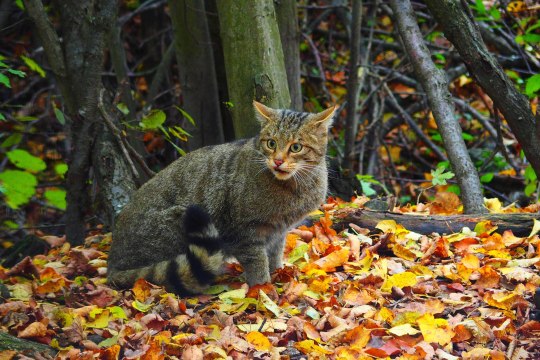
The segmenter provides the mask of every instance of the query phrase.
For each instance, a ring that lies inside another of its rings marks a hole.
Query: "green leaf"
[[[482,15],[486,14],[486,10],[485,6],[483,2],[483,0],[476,0],[476,4],[475,8],[478,12],[478,13]]]
[[[177,106],[175,106],[176,109],[181,112],[184,117],[194,126],[196,126],[194,119],[184,110]]]
[[[59,209],[64,210],[66,209],[66,191],[62,189],[49,189],[44,192],[44,196],[48,203],[53,206]]]
[[[22,71],[13,69],[8,69],[8,72],[12,74],[20,77],[23,78],[26,76],[26,73]]]
[[[24,62],[31,70],[36,72],[43,78],[46,76],[45,72],[37,62],[36,62],[32,59],[23,55],[21,58]]]
[[[527,33],[523,35],[522,36],[523,41],[524,41],[528,43],[539,43],[540,41],[540,36],[539,34]]]
[[[63,179],[68,170],[68,165],[64,163],[59,163],[54,166],[54,168],[55,172]]]
[[[460,185],[455,184],[451,184],[446,190],[447,192],[451,192],[454,193],[459,196],[461,194],[461,190],[459,186]]]
[[[27,172],[16,170],[6,170],[0,174],[0,181],[2,184],[3,189],[2,191],[6,197],[6,202],[9,207],[16,209],[20,206],[27,203],[35,193],[37,184],[37,180],[35,176]]]
[[[360,180],[360,184],[362,189],[362,193],[367,196],[372,196],[377,194],[377,192],[373,189],[372,184],[366,181],[362,180]]]
[[[113,318],[127,320],[127,316],[123,308],[118,306],[113,306],[108,308]]]
[[[540,74],[535,74],[527,79],[526,83],[525,92],[527,96],[532,97],[540,90]]]
[[[162,110],[156,109],[154,110],[153,110],[147,115],[142,119],[140,124],[143,129],[146,130],[154,130],[159,128],[164,123],[166,119],[166,115]]]
[[[24,11],[25,9],[23,2],[23,0],[15,0],[15,3],[18,8]]]
[[[65,117],[62,111],[55,106],[53,108],[55,116],[58,121],[61,125],[65,125],[66,121]]]
[[[34,173],[41,171],[46,169],[46,163],[41,159],[35,156],[31,155],[28,151],[20,149],[15,149],[6,153],[8,158],[16,167],[27,170]]]
[[[28,122],[38,120],[38,118],[34,116],[17,116],[16,119],[18,121],[24,122]]]
[[[97,345],[102,348],[108,348],[118,343],[118,335],[116,335],[99,342]]]
[[[491,171],[490,173],[486,173],[481,176],[480,179],[481,183],[487,183],[491,182],[494,176],[494,175]]]
[[[121,111],[124,115],[128,115],[129,114],[129,110],[126,104],[122,103],[118,103],[117,105],[117,109]]]
[[[537,186],[536,182],[532,182],[525,186],[524,192],[527,197],[531,196],[536,190]]]
[[[10,135],[0,144],[0,147],[4,148],[8,148],[18,144],[22,139],[22,134],[17,132]]]
[[[435,170],[431,170],[431,175],[433,176],[432,181],[433,186],[440,185],[445,185],[447,184],[446,180],[453,178],[455,174],[451,171],[445,172],[446,169],[442,167],[439,167]]]
[[[136,300],[132,302],[132,307],[141,312],[148,312],[153,306],[153,304],[146,304],[141,302],[137,300]]]
[[[6,228],[14,230],[19,228],[19,224],[11,220],[6,220],[3,222],[3,226],[7,227]]]
[[[5,116],[1,113],[0,114],[0,121],[5,121],[6,120]]]
[[[531,165],[528,165],[524,173],[525,180],[529,182],[533,182],[537,180],[537,176],[534,170]]]
[[[491,16],[494,20],[500,20],[501,16],[501,14],[498,8],[494,6],[490,8],[489,12]]]
[[[0,74],[0,84],[3,84],[5,87],[10,88],[11,88],[11,86],[10,81],[8,77],[1,73]]]
[[[471,135],[471,134],[463,132],[462,134],[462,138],[466,141],[470,141],[474,140],[474,136]]]
[[[289,256],[287,261],[292,264],[294,263],[298,260],[302,258],[304,258],[304,256],[309,249],[309,245],[305,243],[299,246],[295,247],[289,254]]]

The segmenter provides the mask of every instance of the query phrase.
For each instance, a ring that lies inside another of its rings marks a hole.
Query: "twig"
[[[389,97],[390,105],[399,111],[399,112],[405,121],[422,141],[429,147],[440,160],[446,161],[447,159],[446,155],[426,136],[422,130],[414,120],[411,115],[407,113],[399,103],[392,92],[389,88],[387,84],[383,84]]]
[[[320,56],[320,54],[316,46],[310,36],[305,34],[301,34],[305,38],[309,45],[312,51],[315,58],[316,64],[321,76],[322,82],[322,88],[324,93],[328,100],[332,99],[331,95],[327,87],[326,86],[326,77]]]
[[[126,160],[129,164],[131,168],[132,172],[136,177],[140,177],[132,160],[130,154],[134,158],[144,171],[149,177],[153,177],[156,174],[150,169],[149,169],[144,160],[128,142],[124,141],[121,135],[121,131],[117,128],[107,112],[104,107],[103,100],[103,94],[105,90],[101,89],[98,105],[99,110],[103,117],[107,126],[113,134],[117,140]]]

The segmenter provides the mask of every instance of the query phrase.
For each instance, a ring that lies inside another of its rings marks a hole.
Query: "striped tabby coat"
[[[225,258],[234,257],[242,264],[249,285],[269,282],[271,272],[282,266],[284,237],[288,229],[318,207],[324,200],[327,188],[327,171],[325,159],[328,130],[335,110],[335,106],[317,114],[272,109],[254,101],[257,118],[261,124],[260,134],[256,137],[216,146],[209,146],[190,153],[172,163],[139,189],[117,218],[109,259],[108,282],[121,288],[130,286],[140,277],[154,283],[164,285],[168,290],[181,294],[201,293],[221,273]]]

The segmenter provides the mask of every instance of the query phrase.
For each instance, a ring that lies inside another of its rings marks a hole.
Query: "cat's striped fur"
[[[225,257],[235,257],[244,267],[249,285],[268,282],[272,271],[281,266],[285,233],[290,227],[319,206],[326,194],[327,174],[325,158],[328,130],[335,108],[316,114],[272,109],[254,102],[257,117],[261,124],[261,132],[257,137],[199,149],[175,161],[138,190],[117,218],[109,260],[108,281],[120,287],[129,287],[140,277],[180,294],[199,293],[220,273]]]

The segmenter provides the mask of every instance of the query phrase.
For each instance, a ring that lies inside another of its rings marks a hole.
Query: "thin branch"
[[[396,109],[401,115],[405,121],[415,133],[434,153],[440,160],[444,161],[448,160],[446,156],[439,148],[436,144],[432,142],[430,138],[426,135],[420,127],[408,112],[406,112],[396,99],[395,96],[385,83],[384,87],[388,95],[388,97],[390,106]]]
[[[128,142],[123,139],[121,135],[121,131],[114,125],[114,122],[109,115],[104,107],[103,100],[103,94],[105,90],[103,88],[100,93],[98,108],[107,126],[117,140],[118,143],[126,160],[129,164],[133,174],[137,177],[140,176],[130,156],[130,155],[134,158],[144,171],[149,177],[153,177],[156,174],[150,169],[149,169],[144,160],[139,154]]]
[[[61,42],[49,19],[41,1],[39,0],[24,0],[24,4],[29,16],[32,20],[37,30],[38,35],[44,48],[50,65],[56,76],[63,78],[67,76],[65,63],[61,46]]]

